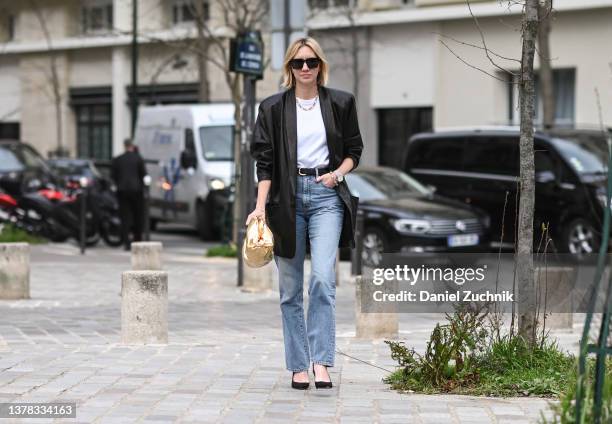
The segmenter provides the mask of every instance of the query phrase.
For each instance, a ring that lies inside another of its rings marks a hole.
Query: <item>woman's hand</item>
[[[316,178],[315,182],[322,182],[326,187],[330,188],[334,188],[337,184],[337,180],[335,174],[334,174],[330,172],[325,174],[324,174]]]
[[[245,226],[248,226],[251,220],[254,219],[260,218],[264,220],[265,222],[265,209],[263,208],[256,208],[248,215]]]

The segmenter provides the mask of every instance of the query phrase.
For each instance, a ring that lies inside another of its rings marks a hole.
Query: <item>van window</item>
[[[503,137],[475,137],[467,140],[465,152],[465,161],[464,170],[467,172],[473,172],[513,176],[517,176],[519,172],[519,156],[518,152],[519,138]]]
[[[447,139],[423,139],[416,142],[413,148],[410,148],[406,159],[407,169],[427,169],[450,170],[458,171],[462,169],[462,163],[464,139],[460,138],[451,138]]]
[[[234,126],[207,126],[205,127],[200,127],[199,132],[200,141],[204,158],[209,161],[229,161],[233,160],[233,142]]]

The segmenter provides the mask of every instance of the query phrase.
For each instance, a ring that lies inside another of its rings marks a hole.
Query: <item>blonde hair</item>
[[[283,69],[283,80],[282,87],[287,88],[295,87],[296,81],[291,69],[290,62],[297,53],[300,48],[304,46],[310,47],[318,58],[320,59],[319,70],[317,78],[317,85],[325,85],[328,80],[329,69],[327,60],[319,43],[311,37],[305,37],[294,41],[288,48],[285,55]]]

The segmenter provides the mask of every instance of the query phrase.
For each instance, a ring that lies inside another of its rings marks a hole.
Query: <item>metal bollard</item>
[[[351,250],[351,275],[362,275],[362,261],[363,245],[364,223],[364,214],[362,210],[358,210],[357,215],[355,237],[355,248]]]

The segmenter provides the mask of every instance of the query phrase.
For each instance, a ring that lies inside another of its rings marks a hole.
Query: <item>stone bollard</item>
[[[162,242],[133,242],[131,245],[131,249],[132,257],[131,255],[132,270],[162,270],[162,261],[161,257],[162,249]]]
[[[371,295],[372,284],[370,284],[360,276],[355,276],[355,283],[356,294],[355,303],[355,311],[356,337],[369,339],[382,338],[397,338],[399,329],[398,316],[397,312],[387,312],[383,313],[375,312],[363,312],[374,308],[370,302],[373,302]]]
[[[276,266],[273,259],[271,262],[260,268],[252,268],[245,264],[243,268],[244,277],[243,282],[242,291],[251,293],[267,291],[272,289],[274,280],[276,273]]]
[[[30,299],[30,247],[28,243],[0,243],[0,299]]]
[[[560,267],[550,266],[546,268],[536,268],[535,273],[536,286],[539,287],[540,311],[538,319],[540,326],[544,323],[543,313],[545,306],[547,315],[545,324],[547,329],[567,329],[571,330],[573,327],[573,292],[576,275],[576,269],[569,267]]]
[[[168,340],[168,280],[167,273],[163,271],[127,271],[122,274],[122,280],[121,329],[122,344],[166,344]]]

